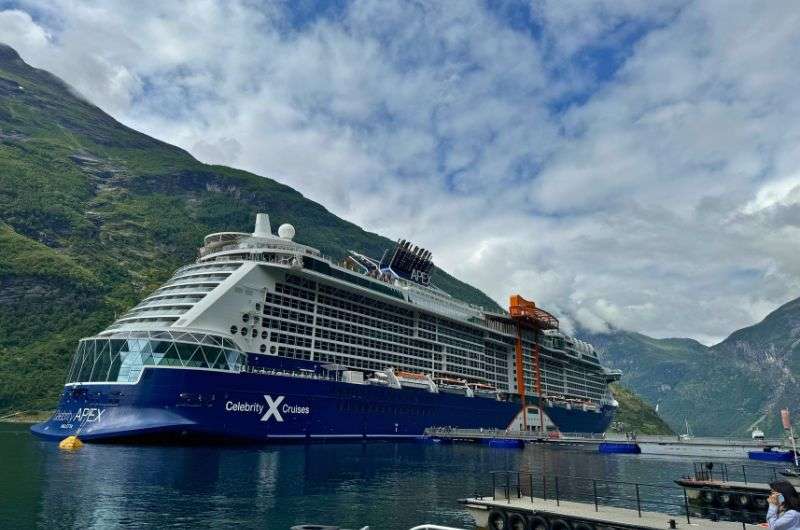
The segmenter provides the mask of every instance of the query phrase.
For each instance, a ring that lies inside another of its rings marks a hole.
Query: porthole
[[[260,303],[256,303],[255,306],[256,311],[260,311],[261,308],[261,304]]]
[[[235,326],[231,326],[230,330],[231,334],[235,334],[239,331],[238,330],[237,326],[233,325]]]
[[[265,340],[267,339],[268,333],[266,331],[262,331],[261,336],[262,339]]]
[[[246,313],[242,315],[242,321],[245,322],[245,323],[249,321],[249,314]]]
[[[254,328],[253,327],[251,336],[254,338],[256,338],[258,334],[257,329]]]
[[[267,348],[265,344],[261,344],[260,347],[260,351],[261,353],[265,353]]]
[[[270,347],[270,352],[271,354],[275,354],[276,352],[276,345],[275,347],[274,345]]]
[[[242,327],[240,332],[242,336],[246,336],[248,331],[246,327]]]

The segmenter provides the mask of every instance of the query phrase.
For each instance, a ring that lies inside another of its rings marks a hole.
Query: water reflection
[[[170,526],[204,528],[228,527],[281,529],[305,522],[327,523],[355,529],[368,524],[374,529],[405,529],[424,522],[472,528],[473,524],[456,499],[491,490],[490,470],[525,470],[542,473],[646,482],[666,485],[691,471],[691,459],[649,457],[642,455],[605,455],[577,450],[529,446],[522,450],[489,448],[481,445],[433,445],[418,443],[352,443],[243,447],[152,447],[88,445],[76,453],[60,452],[55,444],[36,440],[28,435],[24,426],[0,426],[0,450],[3,456],[0,483],[4,495],[0,500],[0,518],[11,527],[76,527],[89,528]],[[563,495],[581,493],[564,484]]]

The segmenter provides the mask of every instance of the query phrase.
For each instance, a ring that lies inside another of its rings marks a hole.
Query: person
[[[769,529],[778,530],[800,530],[800,497],[794,487],[788,481],[780,480],[769,484],[771,492],[768,498],[769,506],[767,514],[767,521]]]

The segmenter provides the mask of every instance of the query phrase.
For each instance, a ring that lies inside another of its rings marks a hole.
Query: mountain
[[[291,221],[298,229],[297,241],[319,248],[324,254],[341,259],[348,248],[378,256],[394,242],[343,220],[294,190],[270,179],[235,169],[200,163],[186,152],[124,126],[81,97],[57,77],[27,65],[12,48],[0,44],[0,409],[52,407],[63,383],[66,364],[79,338],[96,333],[168,278],[177,267],[193,260],[205,234],[220,231],[251,231],[255,212],[269,212],[274,225]],[[437,269],[431,279],[438,287],[466,301],[497,309],[497,305],[480,291]]]
[[[796,374],[800,374],[800,299],[796,299],[778,308],[757,324],[736,331],[719,344],[709,347],[691,339],[656,339],[632,332],[619,330],[602,334],[582,334],[600,349],[603,359],[609,366],[623,370],[622,382],[652,404],[659,404],[659,413],[677,431],[687,419],[696,435],[726,435],[747,436],[756,425],[770,435],[781,435],[779,409],[788,407],[796,416],[800,411],[800,393]]]

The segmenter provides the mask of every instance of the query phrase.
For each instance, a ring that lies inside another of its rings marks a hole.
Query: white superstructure
[[[447,389],[470,394],[484,392],[516,393],[515,341],[517,329],[506,312],[490,312],[452,297],[430,284],[430,253],[401,240],[391,254],[378,261],[352,251],[343,263],[335,263],[313,248],[294,241],[295,229],[286,223],[273,235],[268,215],[259,213],[253,233],[224,232],[207,235],[196,262],[181,268],[166,282],[95,338],[110,338],[139,333],[182,332],[222,337],[255,361],[262,355],[309,363],[337,365],[369,374],[396,369],[400,385],[436,387],[433,381],[443,377],[462,382]],[[606,386],[619,375],[602,369],[592,346],[553,329],[538,333],[527,333],[523,338],[526,394],[535,396],[534,349],[538,354],[542,395],[551,402],[588,409],[613,402]],[[402,373],[425,374],[421,379]]]

